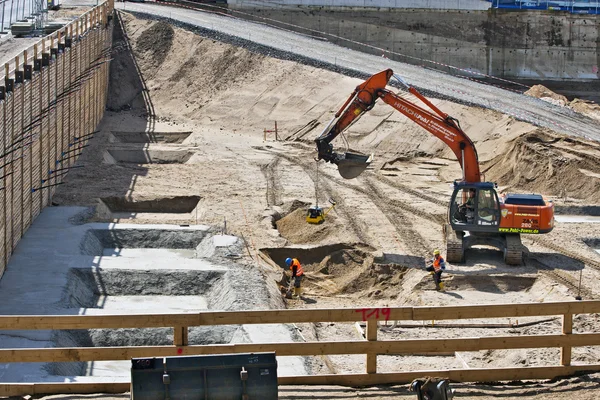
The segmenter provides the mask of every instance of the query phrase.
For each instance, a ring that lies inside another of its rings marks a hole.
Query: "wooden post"
[[[7,218],[8,206],[7,201],[8,201],[6,193],[8,189],[7,181],[6,177],[4,180],[5,190],[2,190],[4,209],[3,217],[4,219],[3,223],[4,225],[4,245],[5,249],[4,254],[4,265],[6,266],[12,252],[10,246],[8,246],[8,238],[9,240]],[[5,120],[3,124],[6,128],[2,139],[3,141],[3,154],[6,154],[7,144],[7,138],[12,136],[9,136],[9,129],[6,122],[6,115],[8,112],[8,108],[5,102],[4,108],[4,112]],[[10,67],[8,63],[5,63],[5,78],[9,78]]]
[[[174,333],[174,340],[173,342],[174,346],[187,346],[188,344],[188,327],[180,326],[175,326],[173,331]]]
[[[377,341],[377,331],[378,327],[377,324],[377,320],[368,320],[366,323],[366,339],[369,341]],[[366,358],[366,372],[369,374],[375,374],[377,371],[377,354],[367,353]]]
[[[38,167],[40,168],[40,179],[43,179],[44,168],[43,161],[43,140],[42,142],[43,132],[42,128],[43,126],[43,121],[39,121],[39,136],[38,140],[39,142],[39,163]],[[40,69],[39,76],[39,90],[38,99],[39,97],[38,106],[38,115],[42,115],[43,103],[42,96],[43,98],[43,74]],[[39,213],[41,213],[43,206],[43,196],[41,192],[39,192],[40,204],[39,209]],[[38,60],[38,49],[37,44],[34,47],[34,60]],[[42,52],[43,54],[43,47]]]
[[[563,315],[563,328],[562,333],[565,335],[572,335],[573,315],[569,313]],[[561,365],[566,366],[571,366],[571,356],[572,350],[571,346],[563,346],[561,349]]]
[[[28,170],[29,170],[27,187],[25,187],[25,176],[23,176],[22,187],[23,193],[27,193],[27,201],[23,201],[25,207],[27,207],[28,213],[28,218],[27,227],[23,226],[23,234],[33,222],[33,201],[32,203],[33,196],[30,189],[33,187],[33,144],[28,146],[28,159],[29,163]],[[28,104],[29,102],[28,112],[23,111],[27,118],[27,126],[31,128],[32,115],[34,111],[33,108],[33,100],[35,95],[33,91],[33,72],[32,75],[32,79],[29,83]],[[23,68],[25,71],[25,67],[28,63],[28,54],[27,50],[24,50],[23,55]],[[22,165],[22,170],[25,168],[23,163]]]

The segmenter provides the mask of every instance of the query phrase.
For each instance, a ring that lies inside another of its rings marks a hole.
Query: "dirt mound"
[[[569,107],[575,111],[585,115],[596,120],[600,121],[600,105],[593,102],[576,98],[569,103]]]
[[[309,264],[305,266],[308,291],[315,294],[328,295],[346,294],[360,297],[395,298],[399,292],[399,286],[405,273],[408,269],[404,266],[393,264],[379,264],[373,262],[373,256],[369,253],[356,249],[343,249],[327,255],[320,263]]]
[[[276,222],[276,226],[282,236],[292,243],[298,244],[322,243],[329,239],[337,233],[340,226],[337,221],[337,217],[332,213],[327,214],[325,223],[319,224],[311,224],[306,222],[306,218],[308,207],[304,206],[296,209]]]
[[[153,24],[138,37],[136,41],[136,50],[145,54],[146,57],[158,67],[164,62],[172,46],[175,33],[171,25],[163,21],[160,21]]]
[[[510,190],[520,192],[540,192],[545,195],[574,197],[590,201],[597,202],[597,189],[600,182],[600,166],[597,161],[600,156],[600,145],[594,142],[587,142],[554,134],[538,129],[513,141],[507,152],[486,164],[485,174],[486,180],[494,181]]]
[[[527,91],[524,94],[529,96],[538,98],[556,105],[563,106],[567,105],[569,103],[567,98],[554,92],[542,85],[534,85]]]

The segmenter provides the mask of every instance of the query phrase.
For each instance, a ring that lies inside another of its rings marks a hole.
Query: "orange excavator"
[[[495,247],[503,251],[506,264],[517,265],[522,263],[523,250],[520,234],[541,234],[550,232],[554,226],[554,204],[538,194],[514,194],[498,195],[496,183],[484,182],[474,144],[461,128],[458,121],[440,110],[389,68],[374,75],[358,86],[317,139],[318,159],[336,164],[342,177],[352,179],[361,174],[372,161],[372,157],[354,153],[338,153],[333,150],[332,141],[365,113],[373,108],[379,98],[441,140],[451,148],[462,168],[462,178],[455,181],[448,212],[448,223],[444,225],[447,249],[446,257],[449,262],[464,262],[465,251],[475,245],[487,245]],[[392,77],[396,78],[408,91],[422,102],[429,110],[413,103],[385,88]]]

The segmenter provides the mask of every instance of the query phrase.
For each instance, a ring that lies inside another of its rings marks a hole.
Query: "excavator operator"
[[[469,189],[467,200],[459,206],[457,210],[459,214],[459,219],[466,223],[471,223],[473,222],[475,206],[475,198],[476,194],[475,189]]]

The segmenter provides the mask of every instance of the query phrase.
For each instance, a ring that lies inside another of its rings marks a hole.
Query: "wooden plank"
[[[353,322],[362,319],[363,309],[312,309],[308,310],[277,310],[209,312],[182,314],[155,314],[133,315],[74,316],[0,316],[0,330],[33,329],[83,329],[106,328],[132,328],[186,326],[221,325],[256,324],[322,322]],[[390,310],[391,319],[406,319],[412,311],[409,307]]]
[[[420,307],[333,309],[234,311],[205,312],[193,314],[155,314],[133,315],[75,316],[0,316],[0,330],[12,329],[72,329],[157,327],[219,325],[324,322],[351,322],[369,320],[430,320],[434,315],[439,320],[441,315],[445,319],[484,318],[565,314],[594,313],[600,312],[600,301],[579,301],[577,302],[543,303],[533,303],[502,305],[487,305],[448,307]]]
[[[107,382],[105,383],[4,383],[0,384],[0,396],[20,396],[42,394],[82,394],[105,393],[122,393],[130,391],[130,382]]]
[[[600,364],[586,366],[534,367],[505,368],[493,369],[468,369],[446,370],[428,370],[408,372],[390,373],[368,374],[324,375],[279,377],[278,381],[279,385],[330,385],[353,386],[365,386],[381,384],[404,384],[409,383],[416,379],[430,376],[446,378],[454,382],[475,382],[508,381],[531,379],[552,379],[563,376],[568,376],[580,372],[593,372],[600,371]]]
[[[366,322],[366,337],[367,341],[372,342],[377,342],[377,329],[378,329],[376,320],[371,320]],[[369,374],[375,374],[377,371],[377,353],[369,352],[366,355],[366,372]]]
[[[600,345],[600,333],[588,333],[584,334],[472,338],[441,339],[433,341],[429,339],[419,339],[388,341],[334,341],[293,343],[263,343],[178,346],[92,347],[56,348],[0,349],[0,362],[46,362],[126,360],[136,357],[159,357],[179,355],[188,355],[267,352],[274,351],[279,356],[295,356],[349,354],[378,354],[383,355],[440,352],[473,351],[496,349],[512,349]]]
[[[413,307],[413,320],[419,320],[462,319],[513,317],[532,316],[561,315],[568,313],[575,314],[596,313],[600,305],[600,301],[567,302],[537,303],[508,304],[490,305],[476,305],[445,307]]]
[[[573,314],[564,314],[563,317],[563,323],[562,330],[563,334],[568,335],[572,335],[573,318]],[[572,350],[571,346],[563,346],[561,349],[561,365],[565,366],[569,366],[571,363],[571,356]]]
[[[174,329],[174,346],[187,346],[188,344],[188,327],[180,326],[175,326]]]

